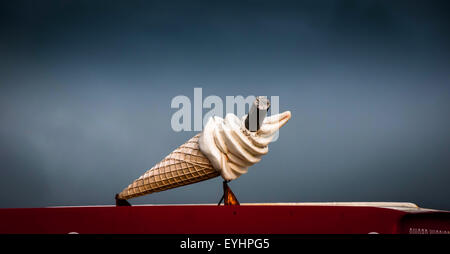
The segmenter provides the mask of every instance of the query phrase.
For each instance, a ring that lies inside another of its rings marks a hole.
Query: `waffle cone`
[[[197,134],[166,157],[160,162],[150,169],[143,175],[137,179],[120,193],[118,195],[118,199],[127,199],[165,190],[182,186],[210,179],[219,176],[219,172],[214,169],[206,156],[199,149],[198,141],[201,134]]]

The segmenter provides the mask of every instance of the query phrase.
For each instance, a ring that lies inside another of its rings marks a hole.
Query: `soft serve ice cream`
[[[249,167],[260,161],[262,156],[268,153],[268,145],[272,140],[275,134],[291,117],[290,110],[282,113],[265,118],[262,125],[259,130],[255,132],[251,132],[245,128],[244,122],[245,116],[242,120],[233,114],[227,114],[224,119],[216,116],[209,119],[199,139],[199,147],[202,152],[210,161],[212,165],[221,175],[226,180],[234,180],[243,174],[247,173]]]

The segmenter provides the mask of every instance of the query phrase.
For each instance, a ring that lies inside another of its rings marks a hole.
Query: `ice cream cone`
[[[160,162],[150,169],[143,175],[137,179],[120,193],[118,195],[118,199],[127,199],[165,190],[190,184],[213,178],[221,175],[218,171],[214,169],[207,157],[200,151],[198,141],[201,134],[197,134],[166,157]]]

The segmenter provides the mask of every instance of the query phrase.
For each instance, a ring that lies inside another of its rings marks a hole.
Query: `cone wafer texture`
[[[182,186],[210,179],[220,175],[218,171],[214,169],[207,157],[199,149],[198,141],[201,134],[198,134],[179,147],[139,178],[137,179],[120,193],[119,192],[118,198],[123,199],[127,199],[165,190]]]

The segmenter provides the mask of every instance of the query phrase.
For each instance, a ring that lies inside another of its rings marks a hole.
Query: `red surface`
[[[180,206],[144,206],[122,207],[72,207],[50,208],[17,208],[0,209],[0,233],[48,233],[65,234],[71,232],[76,232],[81,234],[92,233],[135,233],[158,234],[172,233],[185,234],[208,234],[212,233],[239,234],[280,234],[349,233],[366,234],[370,232],[387,233],[409,233],[414,228],[439,229],[440,231],[424,231],[429,233],[438,232],[444,230],[450,231],[450,213],[440,212],[412,213],[391,209],[371,207],[333,206],[230,206],[198,205]]]

